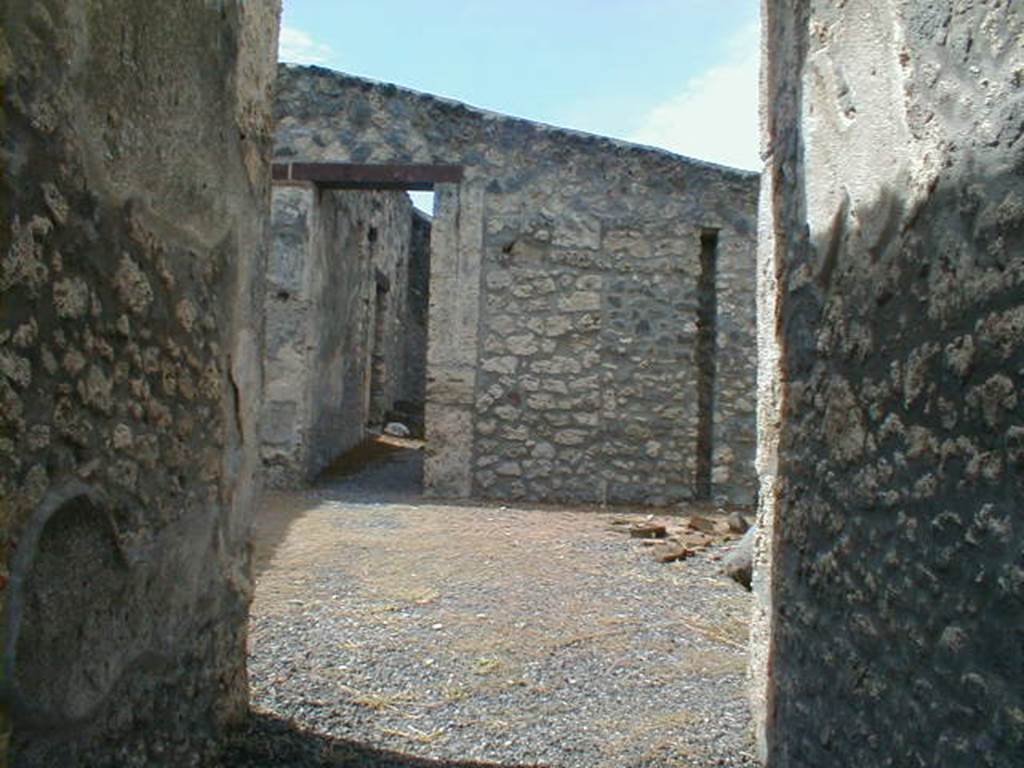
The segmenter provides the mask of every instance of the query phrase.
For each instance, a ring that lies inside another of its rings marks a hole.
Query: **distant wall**
[[[426,376],[427,336],[429,309],[429,287],[431,219],[414,208],[409,259],[405,312],[404,337],[405,342],[404,365],[396,405],[396,417],[404,420],[416,434],[422,435],[426,394]]]
[[[396,401],[400,399],[405,377],[409,291],[408,287],[412,248],[413,207],[407,195],[401,192],[381,193],[374,199],[373,217],[368,237],[371,256],[375,272],[373,328],[370,392],[370,404],[367,422],[376,426],[383,426]]]
[[[694,497],[701,470],[714,498],[750,503],[754,496],[755,321],[754,264],[757,175],[694,161],[659,151],[483,112],[452,102],[319,69],[283,66],[279,75],[277,160],[373,163],[451,163],[464,167],[463,183],[438,185],[432,234],[427,400],[426,489],[440,495],[661,504]],[[710,325],[698,323],[702,307],[712,306]],[[709,452],[701,467],[698,434]],[[713,253],[702,250],[713,239]]]
[[[307,482],[339,455],[362,441],[367,422],[379,423],[394,404],[404,379],[406,299],[412,232],[412,204],[402,192],[326,191],[310,186],[275,186],[273,196],[273,246],[267,272],[266,308],[267,322],[266,372],[262,452],[268,484],[279,488]]]
[[[769,156],[764,209],[771,246],[761,251],[765,285],[778,282],[777,298],[764,304],[763,345],[770,384],[763,387],[763,520],[774,524],[773,557],[755,572],[755,592],[767,605],[768,632],[756,633],[769,684],[756,704],[764,718],[765,750],[771,766],[1004,766],[1020,764],[1024,749],[1024,565],[1024,205],[1024,9],[1018,4],[854,0],[842,3],[766,2],[766,114]]]
[[[269,206],[270,92],[274,81],[278,4],[270,1],[143,3],[122,1],[11,2],[0,5],[0,443],[0,593],[3,605],[3,719],[12,716],[14,766],[191,766],[222,726],[237,722],[247,710],[246,621],[251,589],[247,535],[258,460],[257,430],[261,381],[262,286]]]

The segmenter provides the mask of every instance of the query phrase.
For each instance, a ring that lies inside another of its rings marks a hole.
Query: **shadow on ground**
[[[289,528],[321,503],[327,501],[343,501],[354,504],[398,503],[412,505],[424,503],[422,497],[423,454],[421,442],[372,435],[361,444],[337,459],[307,488],[291,492],[267,491],[259,504],[255,520],[254,574],[259,577],[269,565],[278,546],[287,537]]]
[[[232,737],[220,763],[221,768],[339,768],[507,768],[543,768],[539,765],[525,766],[500,765],[493,763],[438,761],[415,757],[391,751],[378,749],[356,742],[334,738],[302,728],[293,722],[269,714],[255,713],[250,718],[246,728]]]

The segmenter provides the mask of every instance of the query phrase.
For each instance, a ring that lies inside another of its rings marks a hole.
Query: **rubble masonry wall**
[[[762,386],[762,519],[774,524],[770,559],[759,562],[754,586],[763,610],[755,627],[755,653],[769,677],[755,699],[765,752],[772,766],[1011,765],[1024,754],[1024,651],[1017,628],[1024,624],[1024,505],[1024,108],[1024,13],[1019,4],[854,0],[843,2],[765,2],[767,168],[762,276],[779,291],[762,324],[763,361],[773,381]]]
[[[439,495],[654,504],[670,503],[694,496],[698,425],[698,310],[702,285],[714,285],[717,303],[713,413],[712,492],[719,499],[750,503],[754,496],[755,321],[754,264],[757,175],[693,161],[664,152],[487,113],[452,102],[316,68],[285,66],[280,69],[276,159],[283,162],[446,163],[464,166],[463,182],[437,185],[432,240],[427,398],[427,490]],[[701,240],[712,231],[718,236],[715,270],[701,282]]]
[[[258,462],[257,428],[261,385],[262,286],[270,188],[271,98],[279,8],[277,2],[14,2],[0,9],[0,127],[0,570],[2,590],[4,708],[13,725],[13,764],[20,766],[179,765],[247,711],[246,622],[251,590],[247,537]]]

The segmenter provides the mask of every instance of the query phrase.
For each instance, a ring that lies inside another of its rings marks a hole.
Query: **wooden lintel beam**
[[[463,167],[459,165],[443,164],[365,164],[343,163],[297,163],[274,163],[272,168],[273,180],[283,182],[311,182],[322,188],[331,189],[380,189],[431,190],[438,183],[460,183],[463,177]]]

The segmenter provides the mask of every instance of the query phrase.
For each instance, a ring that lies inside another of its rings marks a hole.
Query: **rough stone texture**
[[[266,369],[262,452],[268,486],[277,487],[297,486],[309,481],[338,455],[362,442],[367,423],[381,424],[399,396],[404,382],[406,303],[409,266],[411,262],[412,204],[403,192],[329,191],[310,186],[277,185],[273,194],[273,246],[269,262],[266,296]]]
[[[246,543],[258,456],[257,426],[261,385],[260,339],[272,128],[269,110],[279,9],[277,2],[9,2],[0,5],[0,80],[3,84],[0,217],[0,571],[3,589],[4,709],[13,722],[13,763],[20,766],[183,765],[222,727],[246,712],[245,627],[251,587]]]
[[[699,423],[697,321],[702,285],[715,286],[714,397],[706,399],[711,427],[709,470],[714,497],[749,502],[753,497],[755,379],[754,222],[759,177],[658,151],[479,111],[456,103],[319,69],[285,66],[279,73],[277,156],[280,160],[376,163],[455,163],[465,167],[463,183],[437,185],[432,241],[427,399],[427,490],[439,495],[662,504],[694,497]],[[701,236],[718,231],[713,271],[701,282]]]
[[[764,424],[765,517],[774,524],[770,611],[770,648],[765,747],[771,766],[1003,766],[1020,764],[1024,742],[1024,579],[1020,544],[1024,522],[1024,302],[1024,12],[1019,3],[858,0],[842,3],[789,1],[765,4],[768,46],[766,92],[770,197],[764,206],[775,247],[762,250],[765,279],[778,279],[779,295],[763,343],[778,354],[772,385],[762,388]]]

